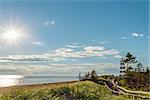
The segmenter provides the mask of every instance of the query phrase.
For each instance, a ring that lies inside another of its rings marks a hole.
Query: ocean
[[[50,83],[60,82],[71,81],[80,79],[77,77],[79,76],[30,76],[14,75],[0,75],[0,87],[6,87],[10,86],[23,85],[39,84]]]

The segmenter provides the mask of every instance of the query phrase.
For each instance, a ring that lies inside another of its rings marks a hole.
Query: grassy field
[[[53,84],[38,85],[24,86],[20,86],[5,88],[1,88],[0,91],[0,100],[126,100],[128,99],[122,96],[118,96],[112,95],[112,93],[108,91],[106,87],[103,85],[99,85],[89,81],[79,81],[77,82],[68,82]]]

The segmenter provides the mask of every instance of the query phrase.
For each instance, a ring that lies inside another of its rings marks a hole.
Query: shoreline
[[[45,83],[41,83],[37,84],[39,83],[35,84],[31,84],[19,85],[8,86],[4,87],[0,87],[0,90],[4,89],[13,88],[18,88],[23,87],[21,88],[26,87],[35,87],[39,86],[52,85],[59,85],[73,83],[81,81],[79,80],[72,80],[74,81],[69,81],[59,82]]]

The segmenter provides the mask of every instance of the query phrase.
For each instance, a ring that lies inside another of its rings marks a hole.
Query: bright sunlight
[[[5,34],[4,32],[4,39],[8,40],[9,41],[15,41],[21,37],[21,34],[16,30],[12,30],[14,29],[11,30],[7,30]]]
[[[7,46],[18,46],[19,43],[23,41],[23,39],[25,39],[27,35],[23,28],[23,27],[18,26],[14,25],[8,25],[10,26],[2,27],[2,30],[1,35],[3,42],[7,44]]]
[[[20,79],[24,77],[20,75],[1,75],[0,78],[0,87],[12,86],[18,84],[22,83],[21,82],[21,80]]]

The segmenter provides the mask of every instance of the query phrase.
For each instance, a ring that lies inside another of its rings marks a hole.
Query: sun
[[[19,33],[20,32],[14,29],[8,29],[10,30],[6,30],[6,32],[4,34],[4,39],[9,41],[13,41],[11,42],[16,41],[17,41],[17,39],[21,38],[21,34]]]
[[[20,43],[21,43],[27,39],[27,33],[24,28],[25,27],[23,27],[16,25],[5,25],[7,26],[3,26],[1,29],[0,37],[2,42],[4,43],[4,45],[11,47],[15,47],[20,45]]]

